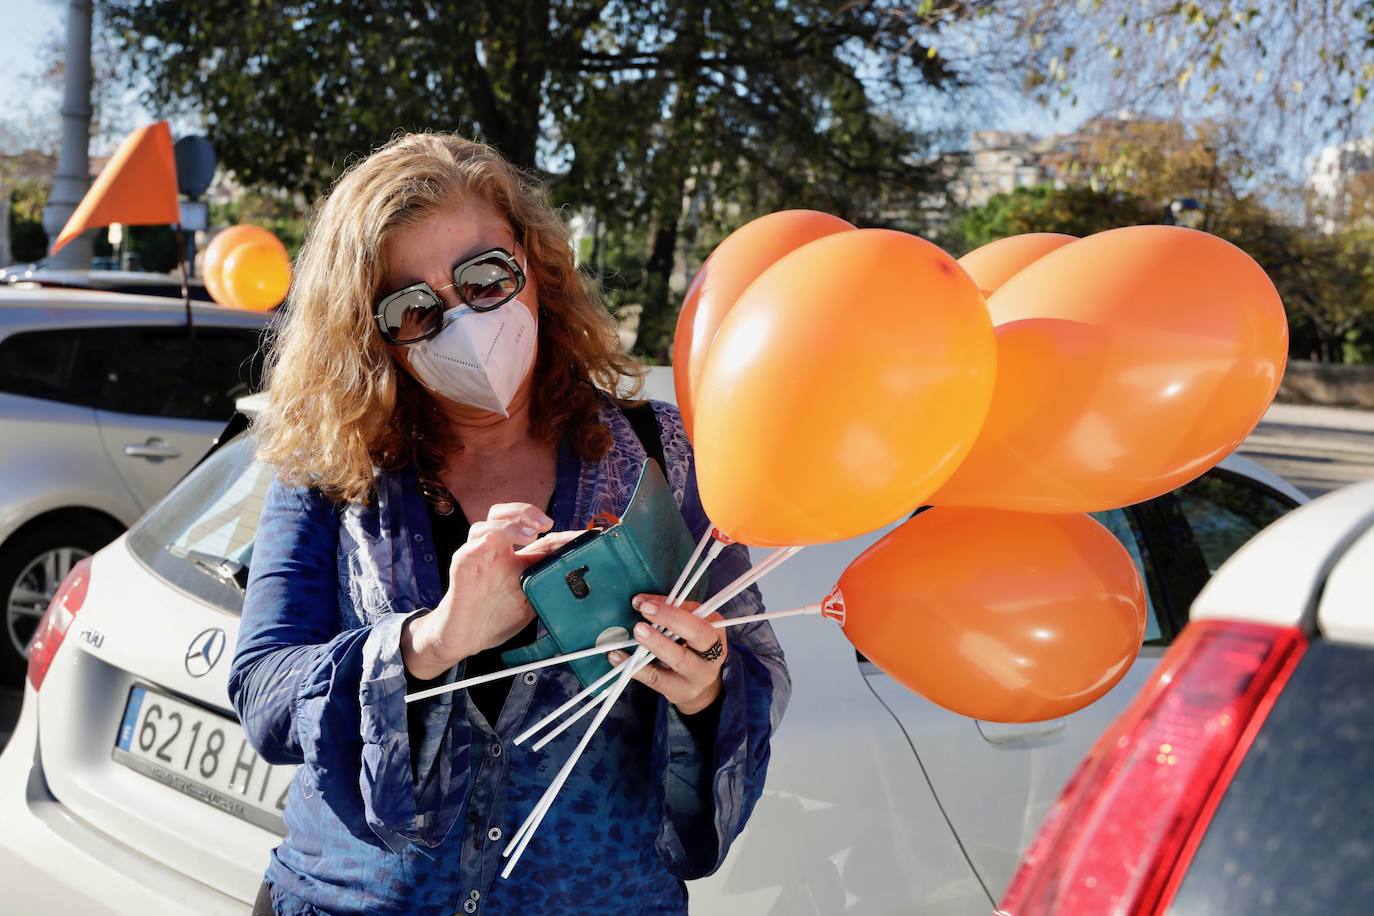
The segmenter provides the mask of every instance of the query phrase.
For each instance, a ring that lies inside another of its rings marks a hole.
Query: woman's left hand
[[[720,619],[718,613],[704,619],[692,614],[700,603],[688,601],[677,607],[668,605],[666,597],[655,595],[638,595],[632,604],[650,623],[636,623],[633,637],[659,660],[641,669],[634,678],[662,695],[684,715],[692,715],[709,707],[719,696],[722,688],[721,675],[728,648],[724,630],[712,627],[708,621]],[[630,656],[620,650],[608,653],[609,662],[616,665]],[[684,639],[681,644],[656,629],[655,624]],[[718,653],[710,651],[718,640],[722,648]],[[699,653],[714,654],[714,660],[706,660]]]

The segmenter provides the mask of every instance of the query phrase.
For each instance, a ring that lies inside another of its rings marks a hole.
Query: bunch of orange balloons
[[[216,303],[230,307],[254,311],[265,311],[277,307],[285,298],[290,285],[291,269],[289,256],[283,243],[269,230],[249,224],[238,224],[216,234],[206,248],[203,256],[202,273],[207,290]]]
[[[673,345],[675,381],[685,423],[695,446],[700,497],[713,523],[736,540],[760,546],[805,545],[854,537],[932,507],[905,522],[850,565],[839,586],[847,636],[870,659],[915,691],[959,713],[1006,722],[1051,718],[1082,707],[1116,684],[1138,652],[1146,621],[1144,591],[1130,556],[1107,530],[1084,514],[1149,500],[1194,479],[1230,453],[1256,425],[1276,393],[1287,358],[1287,320],[1275,287],[1251,257],[1220,238],[1178,226],[1129,227],[1082,238],[1039,233],[1003,239],[956,260],[933,244],[899,231],[858,229],[829,214],[798,210],[769,214],[737,230],[714,250],[689,288]]]

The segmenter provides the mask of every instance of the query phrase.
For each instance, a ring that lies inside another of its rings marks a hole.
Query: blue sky
[[[0,22],[4,22],[0,34],[0,83],[6,96],[12,96],[15,90],[15,79],[37,68],[32,49],[58,33],[65,23],[65,4],[47,0],[0,0]]]
[[[47,0],[0,0],[0,83],[0,114],[11,119],[21,117],[30,110],[60,104],[59,96],[45,93],[34,96],[34,86],[42,69],[43,47],[64,33],[66,4]]]

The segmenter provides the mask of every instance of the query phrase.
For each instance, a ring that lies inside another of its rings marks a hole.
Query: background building
[[[1325,147],[1309,160],[1308,190],[1313,222],[1324,232],[1330,234],[1342,226],[1369,222],[1374,215],[1374,144],[1374,138],[1363,138]]]

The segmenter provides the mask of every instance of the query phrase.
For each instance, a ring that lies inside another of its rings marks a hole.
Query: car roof
[[[165,284],[171,286],[179,286],[181,281],[179,274],[147,271],[56,269],[41,267],[11,267],[0,270],[0,280],[7,283],[30,282],[42,284],[47,283],[82,286],[114,286],[126,284]],[[203,285],[203,280],[192,276],[188,282],[197,285]]]
[[[1273,490],[1280,492],[1300,505],[1310,502],[1310,497],[1291,483],[1252,460],[1236,453],[1232,453],[1219,463],[1219,468],[1246,476]]]
[[[26,283],[0,286],[0,321],[17,311],[30,310],[50,315],[55,311],[78,311],[97,314],[163,316],[185,315],[185,302],[181,298],[155,295],[142,295],[87,289],[45,287]],[[264,325],[272,320],[273,314],[231,309],[211,303],[193,299],[191,304],[194,315],[213,319],[216,324],[228,323],[251,325]]]
[[[1190,619],[1239,619],[1284,626],[1317,627],[1316,605],[1330,574],[1349,552],[1356,560],[1365,553],[1351,550],[1352,544],[1374,524],[1374,480],[1333,491],[1274,521],[1224,563],[1194,601]],[[1368,592],[1363,593],[1359,613],[1367,617]]]

